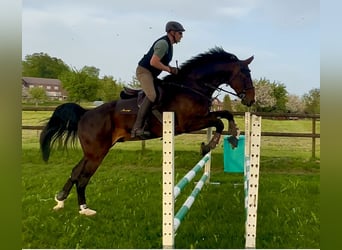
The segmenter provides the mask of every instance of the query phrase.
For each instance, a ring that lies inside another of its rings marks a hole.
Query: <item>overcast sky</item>
[[[272,82],[283,83],[290,94],[302,95],[312,89],[320,87],[320,59],[319,0],[201,0],[181,0],[165,1],[147,0],[143,1],[135,0],[118,1],[114,0],[23,0],[22,5],[22,58],[33,53],[43,52],[61,59],[69,66],[79,69],[86,65],[100,68],[100,76],[109,75],[121,81],[130,82],[135,73],[137,63],[156,39],[165,34],[164,28],[167,21],[174,20],[181,22],[186,30],[180,43],[174,45],[174,56],[171,65],[175,66],[176,59],[179,65],[197,54],[204,52],[215,46],[219,46],[241,59],[254,55],[255,59],[250,65],[252,79],[266,78]]]

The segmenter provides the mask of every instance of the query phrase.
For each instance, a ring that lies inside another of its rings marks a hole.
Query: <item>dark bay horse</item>
[[[221,84],[229,84],[244,105],[251,106],[255,101],[255,93],[248,65],[252,62],[253,57],[240,61],[235,55],[228,53],[221,48],[216,47],[189,60],[181,66],[177,75],[168,75],[162,79],[157,81],[159,92],[162,97],[154,109],[160,114],[164,111],[174,111],[176,124],[175,134],[180,134],[215,126],[216,130],[210,142],[202,147],[203,154],[214,148],[219,141],[224,125],[221,119],[227,119],[229,126],[228,132],[234,136],[237,136],[237,128],[232,114],[226,110],[211,112],[210,108],[214,91],[218,89]],[[121,99],[103,104],[93,109],[87,110],[74,103],[66,103],[57,107],[40,135],[40,145],[44,161],[48,161],[51,149],[54,143],[58,142],[65,146],[71,140],[75,141],[78,137],[84,154],[82,158],[73,169],[63,188],[55,197],[57,204],[53,209],[57,210],[64,207],[64,202],[68,196],[74,184],[76,185],[80,214],[93,215],[95,211],[87,207],[85,192],[88,182],[99,166],[109,150],[115,143],[136,140],[131,138],[131,130],[136,118],[138,97],[135,93],[129,95],[123,94]],[[148,119],[148,125],[152,135],[151,138],[157,138],[162,136],[162,123],[152,111]],[[236,144],[232,141],[232,145]]]

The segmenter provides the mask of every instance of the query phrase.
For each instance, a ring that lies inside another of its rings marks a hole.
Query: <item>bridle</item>
[[[246,96],[246,91],[252,89],[254,89],[253,85],[249,86],[247,86],[246,80],[243,80],[243,89],[241,92],[237,93],[232,92],[224,89],[220,87],[215,86],[209,83],[203,83],[204,86],[214,91],[218,90],[219,92],[223,92],[239,97],[242,101]],[[211,102],[214,98],[208,97],[206,93],[203,93],[203,92],[190,87],[182,84],[171,82],[166,83],[169,85],[175,86],[186,89],[194,93],[207,99]],[[230,81],[231,83],[238,75],[243,74],[247,74],[243,71],[248,71],[249,73],[249,69],[241,68],[241,63],[240,66],[240,71],[233,75],[228,81],[227,85],[230,85]],[[176,61],[176,65],[178,69],[178,61]]]
[[[249,86],[247,86],[246,80],[243,80],[243,89],[241,92],[237,93],[232,92],[219,87],[216,87],[211,84],[205,83],[204,82],[204,86],[205,86],[215,91],[215,90],[219,90],[220,93],[221,91],[235,96],[240,98],[242,101],[246,96],[246,92],[251,89],[255,89],[253,85]],[[242,68],[240,71],[233,75],[226,84],[229,85],[237,76],[241,74],[245,74],[244,71],[249,71],[248,69]],[[241,65],[240,66],[241,68]]]

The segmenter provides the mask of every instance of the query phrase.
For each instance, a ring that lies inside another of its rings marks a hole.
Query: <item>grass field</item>
[[[42,162],[38,144],[39,132],[22,130],[22,248],[161,248],[161,182],[162,142],[158,139],[147,141],[145,151],[141,152],[141,142],[129,142],[116,145],[107,156],[99,169],[92,178],[87,188],[88,205],[99,213],[93,217],[86,217],[78,215],[77,196],[74,188],[64,209],[56,212],[51,209],[55,204],[54,195],[61,189],[69,175],[73,166],[79,161],[82,153],[79,148],[62,151],[53,151],[49,164]],[[320,164],[319,159],[321,140],[317,140],[316,153],[317,159],[311,159],[311,139],[295,138],[263,137],[261,143],[261,160],[257,239],[257,248],[320,248]],[[244,248],[244,206],[243,175],[223,173],[223,150],[222,141],[213,152],[212,171],[211,180],[221,184],[205,186],[177,232],[175,248]],[[199,143],[205,140],[206,135],[182,135],[176,137],[176,180],[180,179],[199,159]],[[262,126],[263,131],[311,132],[311,120],[285,121],[264,120]],[[38,125],[49,113],[43,114],[36,112],[23,113],[23,125]],[[177,201],[179,208],[193,187],[191,183]],[[237,118],[238,125],[243,130],[243,118]]]

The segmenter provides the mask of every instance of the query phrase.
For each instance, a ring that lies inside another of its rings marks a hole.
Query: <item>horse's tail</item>
[[[79,105],[75,103],[67,103],[60,105],[56,108],[51,117],[42,131],[40,135],[40,148],[42,153],[42,157],[45,162],[47,162],[49,158],[51,149],[53,145],[57,140],[60,146],[66,147],[70,138],[72,143],[75,143],[77,136],[77,130],[79,121],[83,115],[87,110],[83,108]]]

